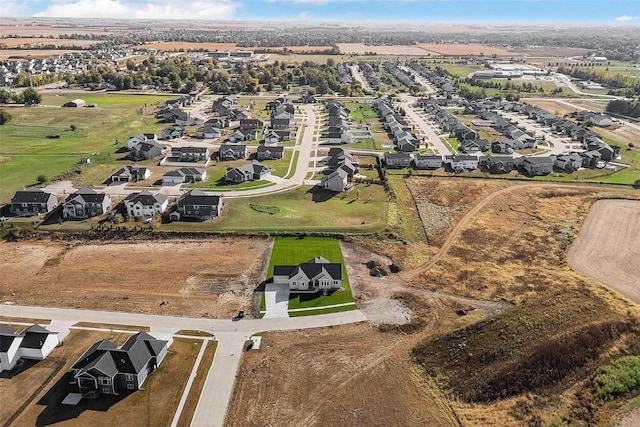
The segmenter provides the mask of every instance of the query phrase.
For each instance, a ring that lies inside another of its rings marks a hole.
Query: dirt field
[[[241,239],[221,238],[204,241],[178,241],[96,244],[88,242],[59,243],[45,242],[0,243],[0,262],[3,266],[3,275],[0,281],[0,293],[2,300],[27,305],[50,305],[54,306],[179,315],[227,317],[241,309],[249,311],[254,289],[264,278],[271,242],[267,239]],[[169,301],[161,307],[161,301]]]
[[[421,43],[416,46],[429,52],[434,52],[441,55],[451,55],[455,56],[464,55],[480,55],[481,53],[485,56],[497,55],[498,56],[520,56],[519,52],[510,51],[500,48],[485,45],[467,44],[445,44]]]
[[[71,50],[55,49],[51,50],[35,49],[22,49],[18,50],[12,49],[0,49],[0,60],[12,58],[48,58],[53,56],[62,55],[68,53],[78,52],[75,50]]]
[[[97,41],[89,40],[63,39],[51,38],[43,38],[35,37],[31,38],[27,37],[28,38],[0,38],[0,45],[6,45],[6,47],[10,48],[18,46],[33,46],[44,45],[67,46],[89,46],[95,44]]]
[[[405,55],[426,56],[429,52],[425,49],[423,49],[418,46],[401,45],[387,46],[379,46],[367,45],[363,43],[337,43],[339,50],[342,54],[348,54],[363,55],[368,52],[374,52],[378,55]]]
[[[227,415],[225,426],[236,426],[452,426],[457,425],[449,407],[439,393],[427,383],[409,359],[408,348],[418,337],[401,334],[383,333],[366,324],[298,332],[263,334],[261,349],[245,353],[238,375],[232,400]]]
[[[618,291],[629,298],[640,303],[640,201],[610,200],[603,200],[595,202],[579,234],[568,252],[568,262],[575,269],[600,282]]]
[[[264,49],[259,47],[239,47],[234,43],[208,43],[186,42],[161,42],[159,43],[150,43],[134,47],[134,49],[143,50],[151,48],[166,51],[176,51],[182,49],[187,50],[199,50],[206,49],[207,51],[226,50],[234,49],[243,50],[249,50]],[[288,46],[286,50],[293,52],[301,52],[320,51],[330,49],[332,46]],[[266,49],[276,51],[282,51],[285,47],[270,47]]]

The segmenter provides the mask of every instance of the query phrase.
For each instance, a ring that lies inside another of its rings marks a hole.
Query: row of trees
[[[581,80],[588,80],[596,82],[611,88],[617,89],[624,88],[630,89],[632,93],[640,94],[640,82],[636,79],[630,76],[620,74],[620,73],[613,74],[601,68],[588,68],[572,66],[560,65],[557,71],[559,72]]]
[[[630,117],[639,118],[640,116],[640,101],[637,100],[632,102],[624,100],[612,100],[606,105],[606,110],[613,113],[619,114]]]
[[[36,105],[41,103],[42,99],[41,95],[33,88],[27,88],[21,93],[15,93],[4,89],[0,89],[0,104],[10,104],[12,103],[17,104]]]

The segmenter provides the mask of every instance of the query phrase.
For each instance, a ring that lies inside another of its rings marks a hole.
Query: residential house
[[[481,159],[480,163],[487,168],[490,173],[509,173],[515,169],[515,162],[513,157],[509,156],[488,156],[482,159]]]
[[[314,104],[318,102],[316,98],[311,95],[307,94],[303,94],[297,101],[298,103],[309,104]]]
[[[271,128],[274,129],[286,129],[290,127],[290,119],[288,118],[283,118],[281,119],[272,119],[271,122]]]
[[[156,339],[143,331],[131,336],[120,348],[108,340],[97,341],[70,367],[73,377],[73,383],[77,385],[83,398],[96,398],[102,394],[113,395],[139,390],[149,374],[153,372],[162,362],[168,351],[169,342]]]
[[[210,158],[211,155],[208,147],[185,146],[183,147],[173,147],[171,151],[170,159],[171,161],[186,162],[207,162]]]
[[[318,185],[322,188],[330,191],[339,192],[345,191],[353,185],[348,181],[349,176],[348,172],[342,168],[339,168],[327,174],[322,177],[320,182]]]
[[[557,156],[554,162],[554,167],[558,169],[562,170],[568,173],[572,173],[582,167],[582,162],[583,160],[581,155],[577,153],[572,153],[570,154]]]
[[[151,173],[150,169],[143,167],[132,165],[121,168],[113,174],[110,178],[111,182],[133,182],[142,181],[150,177]]]
[[[134,160],[138,161],[139,160],[151,159],[160,156],[162,153],[162,148],[158,142],[153,140],[146,140],[148,141],[139,142],[130,148],[130,157]]]
[[[35,187],[30,187],[23,190],[17,191],[11,200],[10,207],[9,209],[12,214],[18,216],[30,216],[49,213],[58,206],[58,201],[56,196],[52,194]]]
[[[296,265],[274,265],[273,283],[277,285],[288,285],[290,292],[301,293],[314,293],[322,291],[326,292],[338,290],[342,287],[342,265],[339,263],[332,263],[321,257],[316,257],[306,262]]]
[[[283,158],[284,149],[283,147],[268,145],[260,145],[257,150],[257,160],[275,160]]]
[[[251,115],[250,112],[243,109],[234,109],[231,114],[234,120],[242,122],[243,121],[249,119]]]
[[[274,146],[280,142],[280,135],[276,132],[272,130],[271,131],[267,131],[264,135],[264,137],[262,143],[267,146]]]
[[[14,328],[0,324],[0,372],[13,369],[20,359],[37,360],[44,360],[59,343],[57,332],[52,332],[39,325],[35,324],[18,333]]]
[[[410,167],[411,157],[406,153],[398,153],[384,152],[384,163],[387,168],[406,168]]]
[[[157,141],[157,137],[155,134],[151,133],[142,133],[142,134],[134,136],[130,136],[127,141],[127,149],[131,150],[135,146],[141,143],[149,141],[149,142],[153,141]]]
[[[162,185],[175,185],[185,183],[189,183],[203,181],[206,177],[206,169],[188,168],[181,168],[176,170],[165,173],[162,177]]]
[[[416,169],[436,169],[442,167],[443,159],[441,155],[416,154],[414,157],[414,164]]]
[[[168,204],[168,200],[167,196],[161,193],[153,194],[146,190],[143,191],[129,194],[123,201],[125,207],[128,215],[136,217],[151,217],[156,214],[160,214],[166,210]]]
[[[244,119],[240,120],[240,129],[243,130],[259,130],[263,128],[264,127],[264,123],[262,120],[258,119],[252,119],[246,118],[248,119]]]
[[[106,193],[100,193],[88,188],[82,188],[70,195],[68,197],[62,206],[63,218],[68,219],[84,219],[105,214],[111,205],[111,199]]]
[[[459,147],[460,151],[464,153],[469,154],[477,153],[487,151],[491,148],[488,141],[483,139],[473,139],[471,140],[464,140],[460,143]]]
[[[225,182],[236,184],[249,181],[260,180],[271,173],[271,169],[261,164],[260,162],[253,160],[254,161],[241,166],[233,168],[227,168],[224,178]]]
[[[553,171],[553,167],[555,158],[554,156],[544,156],[540,157],[524,157],[522,164],[522,168],[528,175],[533,176],[538,176],[547,175]]]
[[[67,107],[76,108],[83,107],[87,104],[86,103],[84,100],[80,99],[76,99],[63,104],[63,107]]]
[[[222,129],[208,124],[204,125],[196,130],[196,137],[204,139],[215,139],[220,137],[223,133]]]
[[[451,170],[455,173],[459,173],[476,169],[479,163],[479,158],[475,156],[451,155],[447,155],[444,159],[443,163],[449,166]]]
[[[592,168],[597,167],[602,161],[602,157],[601,153],[595,150],[587,151],[580,154],[582,161],[582,167]]]
[[[219,149],[219,160],[235,160],[247,158],[248,150],[246,145],[234,144],[222,144]]]
[[[223,206],[223,201],[222,196],[212,195],[207,194],[200,190],[196,189],[192,189],[184,194],[178,199],[176,211],[170,214],[170,219],[175,220],[186,218],[201,220],[208,220],[220,216]]]
[[[160,139],[165,140],[169,140],[179,138],[185,136],[186,132],[185,128],[181,126],[169,126],[171,127],[164,128],[161,132],[161,134]]]
[[[185,126],[201,125],[205,122],[200,119],[191,116],[187,113],[183,111],[176,111],[174,114],[174,121],[176,125]]]
[[[249,141],[253,140],[257,138],[256,129],[247,129],[243,130],[237,129],[228,137],[227,143],[239,143],[245,141]]]

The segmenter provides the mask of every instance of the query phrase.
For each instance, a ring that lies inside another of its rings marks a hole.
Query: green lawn
[[[109,165],[106,169],[113,170],[120,166],[116,160],[124,155],[116,152],[115,140],[119,140],[121,144],[130,136],[145,132],[159,132],[166,125],[158,123],[153,115],[158,105],[163,103],[168,97],[153,96],[94,94],[88,93],[87,96],[78,94],[59,96],[47,94],[43,96],[43,106],[35,107],[11,108],[12,121],[2,126],[0,141],[0,202],[7,202],[15,191],[29,185],[34,184],[36,177],[42,174],[49,179],[60,176],[77,164],[81,157],[91,157],[93,165]],[[99,106],[95,108],[59,108],[63,103],[80,97],[90,103],[95,103]],[[85,181],[86,185],[99,184],[105,177],[100,176],[93,182]],[[54,139],[47,136],[59,136]]]
[[[353,298],[342,253],[338,239],[331,238],[309,237],[300,238],[290,237],[276,237],[274,244],[268,270],[267,277],[272,278],[274,265],[296,265],[316,257],[322,257],[334,263],[341,263],[342,269],[343,285],[342,289],[326,296],[321,296],[311,299],[297,297],[289,299],[289,309],[317,307],[353,302]],[[323,310],[324,313],[338,311],[343,311],[356,308],[355,304],[343,307],[338,307]],[[298,316],[320,314],[314,310],[291,313]]]
[[[381,231],[386,227],[388,207],[386,203],[386,194],[382,186],[358,184],[347,192],[337,194],[326,191],[320,191],[310,186],[302,186],[285,192],[250,198],[231,199],[226,202],[225,212],[219,223],[213,225],[217,229],[225,231],[320,231],[352,233],[375,233]],[[251,209],[252,204],[269,207],[268,211]]]

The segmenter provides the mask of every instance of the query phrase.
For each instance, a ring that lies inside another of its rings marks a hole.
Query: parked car
[[[245,312],[241,310],[240,310],[236,316],[232,318],[232,321],[238,321],[244,318],[245,316]]]

